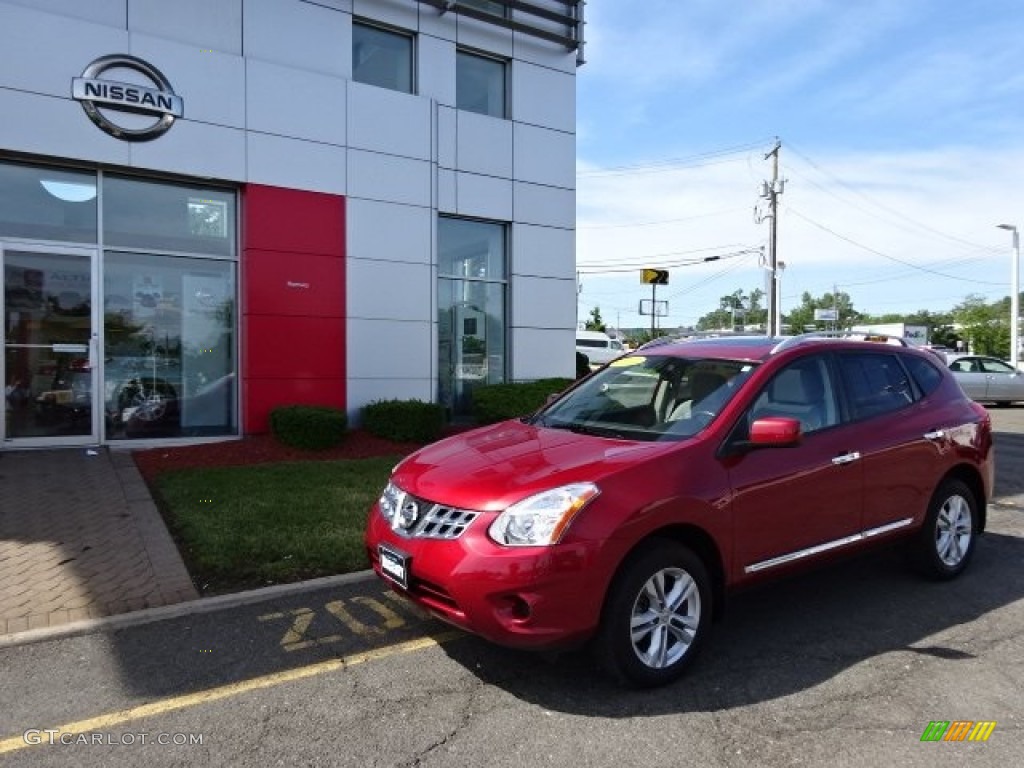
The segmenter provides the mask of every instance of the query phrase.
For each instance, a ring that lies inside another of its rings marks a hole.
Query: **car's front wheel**
[[[621,682],[638,687],[652,687],[668,683],[678,678],[693,659],[708,629],[711,615],[711,593],[709,576],[701,559],[685,546],[669,540],[654,540],[630,558],[612,584],[606,600],[602,624],[596,644],[599,659],[610,674]]]
[[[924,524],[913,546],[913,553],[918,567],[928,576],[939,579],[950,579],[960,574],[967,566],[974,551],[978,524],[977,500],[968,485],[957,479],[947,479],[940,484],[933,495]]]

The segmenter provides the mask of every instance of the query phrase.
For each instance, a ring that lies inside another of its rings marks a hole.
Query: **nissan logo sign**
[[[177,117],[183,116],[183,100],[174,91],[166,77],[154,66],[134,56],[116,54],[98,58],[87,66],[81,76],[72,79],[72,97],[80,102],[89,118],[100,128],[115,138],[128,141],[149,141],[167,132]],[[146,80],[147,84],[128,82],[103,76],[112,70],[120,71],[133,80]],[[151,116],[156,122],[148,121]]]

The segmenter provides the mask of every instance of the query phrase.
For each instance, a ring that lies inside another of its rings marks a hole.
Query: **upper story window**
[[[500,118],[506,117],[506,63],[501,60],[460,50],[457,54],[456,65],[456,107],[460,109]]]
[[[353,46],[352,50],[353,62],[353,80],[359,82],[409,93],[413,93],[413,36],[360,22],[353,22]]]
[[[502,3],[489,0],[460,0],[461,5],[476,9],[502,18],[508,18],[508,7]]]

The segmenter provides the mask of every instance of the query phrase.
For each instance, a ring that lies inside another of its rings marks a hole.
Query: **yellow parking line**
[[[332,659],[307,666],[266,675],[190,694],[164,699],[147,704],[57,726],[51,730],[61,733],[86,733],[114,727],[135,720],[191,707],[231,697],[246,692],[267,688],[337,670],[370,661],[433,647],[461,636],[461,632],[452,630],[429,637],[417,639],[336,659]],[[22,735],[0,740],[0,754],[19,750],[36,744],[27,743]]]

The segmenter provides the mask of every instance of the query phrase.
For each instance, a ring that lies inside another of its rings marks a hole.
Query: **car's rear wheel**
[[[668,683],[678,678],[694,658],[707,631],[711,615],[711,593],[709,576],[701,559],[685,546],[669,540],[654,540],[630,558],[613,582],[606,600],[602,624],[595,644],[599,659],[610,674],[621,682],[638,687],[652,687]]]
[[[977,501],[974,494],[967,484],[957,479],[947,479],[940,484],[933,495],[924,524],[913,546],[913,553],[918,567],[928,576],[939,579],[950,579],[960,574],[967,566],[974,552],[978,522]]]

